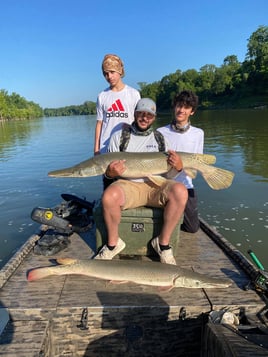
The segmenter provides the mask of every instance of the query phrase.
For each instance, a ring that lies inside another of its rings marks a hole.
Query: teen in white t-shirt
[[[122,79],[124,76],[124,66],[122,61],[117,55],[109,54],[103,58],[102,67],[103,74],[109,85],[109,87],[101,92],[98,96],[97,101],[97,119],[95,131],[94,155],[106,152],[110,137],[112,133],[121,128],[122,123],[132,123],[134,119],[134,111],[137,103],[140,98],[140,93],[135,89],[123,83]]]
[[[113,89],[108,88],[100,93],[97,100],[97,125],[101,125],[101,130],[99,140],[99,151],[97,146],[95,146],[95,153],[99,152],[102,153],[106,152],[109,142],[111,135],[122,127],[122,123],[127,123],[131,124],[134,119],[134,113],[135,107],[137,103],[140,98],[139,92],[135,89],[129,86],[124,84],[122,89],[117,91]],[[113,75],[117,76],[119,75],[115,71]]]
[[[190,91],[183,91],[174,97],[173,105],[175,118],[171,123],[164,127],[156,129],[161,132],[168,141],[171,149],[175,151],[181,152],[198,153],[203,154],[204,140],[204,134],[203,130],[192,126],[190,122],[190,118],[196,111],[198,104],[198,97]],[[188,190],[188,199],[184,214],[184,219],[181,229],[190,233],[194,233],[199,229],[199,225],[197,201],[197,196],[191,179],[183,170],[176,176],[175,180],[184,184]]]

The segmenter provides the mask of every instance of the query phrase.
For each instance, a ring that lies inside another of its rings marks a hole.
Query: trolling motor
[[[55,229],[60,233],[70,234],[74,232],[83,232],[91,228],[92,221],[91,216],[92,216],[92,212],[95,202],[89,202],[76,196],[68,194],[62,194],[61,196],[65,201],[59,205],[53,208],[49,208],[37,207],[32,210],[31,214],[31,218],[35,221],[39,223],[47,225]]]
[[[250,250],[249,248],[248,253],[257,267],[258,268],[258,272],[255,278],[252,282],[254,285],[256,290],[259,292],[267,294],[268,292],[268,272],[266,271],[265,270],[263,265],[262,264],[251,249]]]
[[[76,196],[68,194],[61,194],[64,202],[53,208],[49,208],[37,207],[32,210],[31,217],[36,222],[47,225],[50,228],[44,232],[46,233],[39,239],[34,247],[34,253],[36,254],[48,256],[54,255],[66,248],[70,243],[69,236],[74,232],[85,232],[91,228],[93,220],[92,213],[95,202],[89,202]]]

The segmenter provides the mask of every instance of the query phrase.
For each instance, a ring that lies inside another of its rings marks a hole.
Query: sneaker
[[[94,259],[97,259],[110,260],[124,249],[126,245],[124,241],[119,238],[117,244],[113,250],[111,250],[106,246],[108,245],[104,245],[97,255],[96,255]]]
[[[162,251],[160,248],[159,243],[159,239],[158,237],[151,239],[151,245],[155,251],[156,251],[160,258],[160,262],[162,263],[176,265],[176,261],[173,255],[173,253],[172,248],[165,250]]]

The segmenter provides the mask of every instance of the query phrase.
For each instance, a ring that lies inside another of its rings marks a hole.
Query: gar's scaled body
[[[167,162],[167,154],[162,152],[139,152],[135,153],[129,152],[114,152],[112,153],[107,153],[95,156],[78,164],[71,167],[49,172],[48,175],[54,177],[84,177],[95,176],[104,174],[109,164],[115,160],[125,160],[126,169],[122,175],[123,178],[134,178],[147,177],[157,184],[157,176],[168,173],[172,168]],[[196,172],[200,172],[210,187],[216,190],[220,189],[227,188],[231,185],[234,175],[231,171],[225,170],[211,165],[215,163],[216,159],[214,155],[202,154],[195,154],[182,152],[178,152],[182,160],[184,170],[189,176],[193,178],[196,176]]]
[[[225,288],[231,285],[231,281],[224,279],[214,278],[169,264],[163,264],[156,262],[128,260],[97,260],[93,259],[89,260],[75,260],[67,258],[63,258],[56,261],[64,265],[58,265],[47,267],[34,269],[29,272],[28,277],[29,281],[37,280],[48,276],[57,275],[79,274],[101,279],[117,282],[130,282],[139,284],[163,287],[168,290],[179,287],[190,288]]]

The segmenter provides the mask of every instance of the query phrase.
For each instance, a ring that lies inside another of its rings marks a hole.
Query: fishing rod
[[[265,269],[264,267],[255,254],[250,248],[248,251],[248,253],[252,259],[253,261],[259,269],[264,271]]]
[[[256,290],[267,294],[268,292],[268,272],[267,272],[262,264],[255,254],[250,248],[248,251],[248,253],[253,261],[257,267],[258,268],[258,272],[253,282]]]

